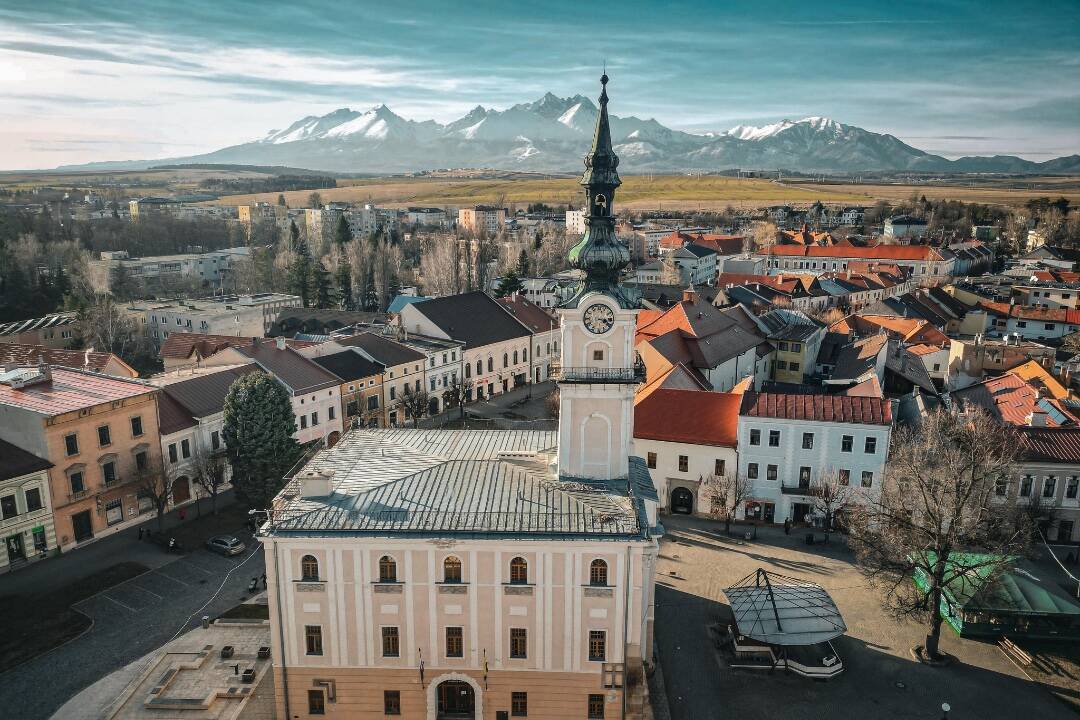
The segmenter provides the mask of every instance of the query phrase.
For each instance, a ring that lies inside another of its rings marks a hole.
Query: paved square
[[[912,661],[908,649],[924,640],[923,628],[912,622],[897,623],[880,609],[878,597],[852,565],[851,555],[840,542],[810,547],[803,544],[804,533],[760,529],[758,539],[746,542],[725,536],[722,524],[679,516],[663,517],[668,532],[661,542],[657,592],[656,635],[673,720],[751,719],[836,720],[843,718],[892,718],[938,720],[942,702],[951,704],[950,720],[1037,717],[1041,720],[1074,717],[1070,711],[1019,672],[993,644],[960,639],[948,628],[943,630],[941,647],[959,660],[948,668],[930,668]],[[848,634],[834,642],[844,662],[845,673],[828,682],[816,682],[787,673],[729,669],[718,663],[719,653],[705,627],[727,615],[727,605],[722,590],[760,567],[820,584],[832,595],[848,626]]]

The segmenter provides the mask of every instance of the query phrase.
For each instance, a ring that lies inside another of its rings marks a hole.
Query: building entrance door
[[[21,534],[6,537],[6,543],[9,565],[14,565],[25,560],[25,550],[23,538]]]
[[[473,720],[474,716],[475,699],[473,688],[466,682],[453,680],[449,680],[440,684],[437,689],[438,720]]]
[[[775,522],[775,504],[766,502],[764,505],[764,511],[763,518],[764,522],[770,524]]]
[[[805,521],[807,515],[810,511],[811,508],[809,504],[801,503],[793,503],[792,518],[793,523],[800,523]]]
[[[77,543],[93,537],[91,513],[89,509],[72,515],[72,521],[74,536]]]
[[[678,513],[693,514],[693,495],[691,491],[685,488],[677,487],[671,491],[671,499],[670,508],[673,513]]]

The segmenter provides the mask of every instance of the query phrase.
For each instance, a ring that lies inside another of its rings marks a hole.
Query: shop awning
[[[809,645],[830,640],[846,632],[846,626],[833,600],[821,586],[811,582],[769,572],[760,568],[724,591],[733,612],[737,629],[740,634],[762,642],[784,646]]]

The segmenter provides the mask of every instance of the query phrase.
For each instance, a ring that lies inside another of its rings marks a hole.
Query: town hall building
[[[644,663],[651,662],[655,570],[658,547],[657,497],[646,463],[631,454],[635,389],[645,376],[634,349],[638,299],[618,282],[630,253],[615,237],[613,199],[620,182],[610,136],[605,74],[592,146],[585,160],[586,230],[569,259],[585,276],[557,308],[561,324],[560,362],[551,368],[560,390],[559,431],[356,429],[312,457],[275,500],[259,533],[266,557],[277,709],[279,717],[478,719],[641,718],[643,713]]]

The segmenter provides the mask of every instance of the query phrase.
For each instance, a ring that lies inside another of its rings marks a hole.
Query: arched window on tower
[[[397,582],[396,569],[396,562],[391,556],[382,556],[379,561],[379,582],[386,583],[392,583]]]
[[[448,556],[444,561],[444,583],[462,583],[462,564],[459,558],[452,556]]]
[[[319,567],[318,560],[312,555],[306,555],[302,557],[301,566],[301,573],[303,581],[313,581],[319,579]]]
[[[595,586],[607,586],[607,576],[608,568],[607,564],[604,560],[596,559],[590,565],[590,585]]]
[[[527,563],[524,558],[519,556],[512,559],[510,563],[510,584],[528,584],[528,578]]]

